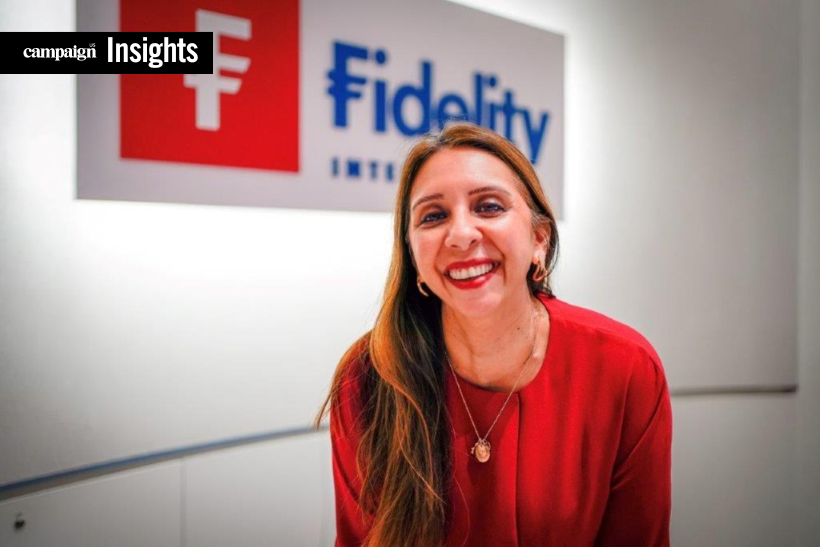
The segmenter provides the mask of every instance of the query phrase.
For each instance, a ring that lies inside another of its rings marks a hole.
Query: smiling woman
[[[650,343],[635,330],[602,315],[566,303],[553,296],[550,277],[557,256],[558,240],[556,220],[529,160],[508,141],[490,130],[461,122],[416,142],[405,162],[397,195],[393,255],[382,307],[373,329],[352,345],[339,364],[324,410],[330,407],[337,517],[337,545],[668,545],[671,490],[671,406],[661,362]]]
[[[442,150],[430,158],[418,172],[410,196],[411,210],[408,240],[420,283],[425,283],[443,302],[445,311],[470,317],[487,318],[527,309],[531,296],[525,280],[530,266],[541,263],[548,234],[553,230],[548,221],[533,226],[533,215],[524,198],[517,177],[505,163],[496,156],[481,150],[462,147]]]

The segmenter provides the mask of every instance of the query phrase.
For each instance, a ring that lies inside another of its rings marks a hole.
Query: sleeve
[[[358,377],[349,374],[342,384],[338,394],[338,401],[331,407],[330,422],[330,430],[332,449],[332,464],[335,493],[336,525],[337,534],[335,545],[345,547],[362,545],[371,525],[371,520],[366,517],[359,504],[359,497],[362,485],[357,468],[357,452],[360,436],[357,420],[360,412]]]
[[[648,353],[643,353],[632,367],[626,394],[619,448],[612,474],[608,501],[596,540],[596,546],[668,546],[671,505],[671,467],[672,411],[667,383],[660,361]]]

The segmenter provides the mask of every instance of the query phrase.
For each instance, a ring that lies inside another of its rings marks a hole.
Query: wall
[[[326,435],[309,435],[279,441],[239,447],[134,469],[0,502],[0,544],[4,547],[105,547],[109,546],[194,547],[321,546],[332,545],[334,540],[332,493],[330,474],[329,441]],[[13,522],[26,523],[16,531]]]
[[[3,353],[0,387],[0,437],[8,441],[0,456],[0,485],[73,468],[235,437],[308,426],[327,388],[334,365],[345,349],[372,321],[389,259],[391,224],[389,215],[80,200],[75,199],[76,147],[76,77],[69,75],[3,75],[0,84],[2,214],[0,340]],[[1,29],[72,30],[74,2],[5,3]]]
[[[814,545],[820,537],[820,465],[820,336],[820,223],[820,120],[820,0],[803,0],[801,4],[801,100],[800,211],[799,267],[798,274],[798,326],[799,390],[797,396],[797,458],[796,475],[798,519],[797,525],[799,545]]]
[[[566,217],[560,226],[564,246],[556,291],[566,300],[598,309],[637,327],[653,342],[664,360],[673,390],[745,387],[775,388],[800,382],[800,394],[675,396],[673,543],[677,545],[791,544],[799,521],[803,540],[818,536],[807,502],[817,504],[817,346],[808,333],[817,332],[817,159],[817,131],[817,71],[808,52],[817,52],[817,2],[776,2],[727,1],[716,3],[485,2],[504,15],[566,35]],[[185,420],[185,397],[201,397],[222,386],[225,396],[213,404],[213,420],[229,420],[224,411],[237,404],[257,408],[258,422],[227,425],[239,435],[309,418],[334,364],[277,353],[277,338],[302,321],[334,335],[323,351],[337,353],[371,319],[386,266],[390,222],[386,216],[82,201],[73,200],[75,101],[72,76],[0,76],[0,290],[0,338],[0,436],[17,438],[18,448],[0,453],[0,482],[72,467],[87,458],[82,446],[103,447],[111,436],[132,436],[135,444],[162,431],[164,420]],[[241,451],[214,455],[209,475],[235,477],[223,484],[187,475],[188,464],[179,460],[178,518],[167,526],[183,545],[193,537],[223,537],[238,496],[253,500],[244,522],[265,534],[264,516],[295,489],[267,492],[273,471]],[[74,25],[72,2],[6,2],[0,5],[0,30],[70,30]],[[322,447],[302,453],[280,444],[273,448],[312,478]],[[315,542],[316,521],[307,516],[281,525]],[[314,506],[327,506],[327,473],[322,487],[309,486]],[[32,499],[28,496],[3,503],[4,518]],[[75,533],[88,514],[56,529],[58,534]],[[198,373],[207,366],[225,367],[226,375],[204,378]],[[211,355],[204,339],[223,339],[223,353]],[[142,386],[161,396],[148,402],[134,396]],[[210,440],[191,430],[190,443]],[[135,491],[124,481],[120,492]]]

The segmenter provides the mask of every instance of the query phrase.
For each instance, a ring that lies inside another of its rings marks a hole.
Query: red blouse
[[[533,381],[513,395],[490,436],[492,451],[490,461],[480,464],[469,452],[477,439],[451,374],[447,374],[446,403],[453,425],[454,478],[450,493],[452,515],[447,534],[447,546],[549,546],[602,545],[643,546],[669,545],[669,524],[671,505],[671,458],[672,416],[667,384],[659,357],[647,340],[635,330],[600,314],[545,296],[541,298],[550,316],[550,333],[544,363]],[[360,545],[369,529],[357,502],[361,486],[356,469],[357,434],[355,425],[359,410],[357,382],[346,382],[340,394],[338,412],[331,412],[331,432],[336,499],[337,545]],[[480,433],[486,433],[508,394],[485,390],[459,378],[461,386]]]

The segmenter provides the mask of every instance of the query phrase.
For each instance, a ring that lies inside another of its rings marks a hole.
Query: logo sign
[[[78,19],[82,31],[209,33],[212,38],[212,72],[181,71],[176,74],[81,74],[78,78],[78,198],[377,211],[391,211],[403,156],[416,136],[438,130],[450,120],[467,120],[493,129],[516,144],[533,164],[556,211],[561,215],[563,176],[563,37],[442,0],[420,0],[410,3],[351,0],[342,3],[317,0],[170,0],[165,3],[121,0],[118,7],[104,0],[79,0]],[[89,20],[104,28],[84,28]]]
[[[19,73],[38,74],[46,73],[53,74],[95,73],[102,74],[168,74],[182,71],[207,72],[212,70],[213,58],[210,43],[212,39],[211,34],[188,32],[166,33],[132,32],[12,32],[4,34],[4,38],[10,45],[10,51],[16,53],[15,71]]]
[[[252,0],[234,0],[220,3],[208,2],[212,9],[205,9],[189,2],[146,2],[142,0],[121,0],[121,28],[128,31],[158,30],[169,26],[212,34],[213,72],[199,74],[191,72],[167,76],[123,75],[120,80],[120,141],[122,158],[291,172],[299,171],[299,41],[298,0],[263,2]]]

